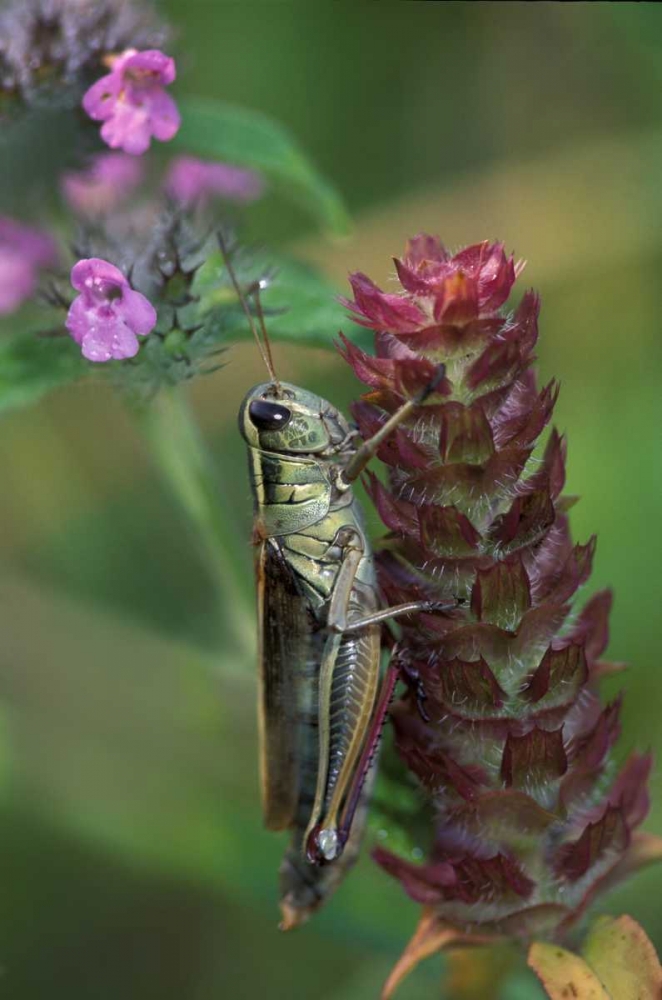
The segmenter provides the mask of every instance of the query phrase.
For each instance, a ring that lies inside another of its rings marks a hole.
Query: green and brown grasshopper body
[[[363,441],[338,410],[320,396],[277,379],[259,297],[260,281],[247,291],[255,297],[255,317],[236,277],[222,233],[217,236],[229,277],[271,378],[250,390],[240,408],[239,427],[248,447],[250,479],[255,511],[254,531],[259,627],[259,717],[262,799],[266,827],[294,832],[280,870],[282,926],[285,930],[305,921],[330,895],[359,854],[373,776],[370,767],[396,679],[392,665],[380,686],[381,625],[389,618],[418,611],[445,611],[449,605],[424,601],[383,608],[378,594],[373,555],[352,485],[392,431],[420,405],[442,380],[445,370],[440,364],[427,389],[402,404],[367,441]]]
[[[445,610],[426,601],[381,609],[372,552],[351,486],[387,435],[433,390],[444,369],[422,397],[405,403],[368,442],[361,442],[338,410],[322,398],[303,389],[274,380],[252,388],[241,406],[239,424],[249,450],[249,466],[255,509],[256,564],[260,637],[260,685],[259,704],[262,792],[265,823],[271,829],[292,829],[294,841],[281,866],[281,906],[285,928],[301,923],[326,899],[358,854],[367,808],[368,782],[364,785],[394,682],[392,674],[380,688],[381,623],[389,618],[419,610]]]

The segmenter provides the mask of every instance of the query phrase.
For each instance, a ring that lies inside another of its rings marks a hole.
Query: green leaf
[[[268,263],[275,272],[274,278],[260,296],[270,337],[277,340],[295,341],[306,346],[333,349],[340,330],[351,340],[366,348],[373,342],[371,333],[348,319],[346,308],[339,302],[337,289],[324,277],[309,267],[290,259],[274,259],[270,257]],[[215,322],[214,313],[223,334],[220,340],[250,339],[252,335],[244,314],[229,280],[220,253],[210,256],[198,274],[193,291],[200,296],[199,311],[204,316],[208,316],[207,325]],[[259,268],[252,266],[256,275],[260,273]],[[235,304],[233,309],[223,308]]]
[[[346,235],[350,229],[349,216],[341,198],[330,183],[318,173],[294,139],[282,125],[259,113],[212,100],[191,98],[178,101],[182,116],[182,127],[171,145],[199,156],[220,160],[259,171],[276,187],[288,193],[316,216],[322,225],[335,235]]]
[[[43,395],[52,389],[76,380],[89,371],[89,367],[81,357],[79,347],[68,337],[40,337],[32,332],[25,332],[12,336],[0,338],[0,413],[35,402]]]

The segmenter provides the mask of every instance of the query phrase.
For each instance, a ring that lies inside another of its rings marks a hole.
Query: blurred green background
[[[5,418],[0,428],[0,989],[14,1000],[117,1000],[209,1000],[216,997],[360,1000],[373,997],[413,929],[417,908],[367,859],[313,924],[287,937],[276,930],[276,872],[284,841],[261,829],[257,791],[253,668],[227,653],[228,609],[221,609],[192,532],[151,466],[144,443],[115,395],[82,385],[52,395],[35,408]],[[287,124],[346,197],[357,223],[353,239],[334,246],[306,228],[305,217],[274,196],[255,210],[252,233],[320,265],[342,288],[348,270],[363,269],[382,282],[407,237],[424,228],[453,246],[496,237],[530,262],[523,281],[543,294],[540,375],[563,383],[555,421],[569,436],[568,490],[583,497],[571,516],[577,540],[599,532],[597,567],[585,594],[608,583],[616,589],[610,656],[632,664],[609,688],[627,687],[621,756],[635,745],[662,751],[660,645],[662,298],[662,9],[651,3],[228,3],[170,0],[163,9],[178,27],[179,93],[210,95],[267,112]],[[194,386],[193,403],[215,457],[238,543],[236,564],[228,565],[248,603],[251,599],[250,500],[234,414],[244,393],[263,374],[250,344],[232,349],[226,368]],[[279,370],[345,406],[358,388],[336,354],[278,347]],[[634,915],[662,949],[662,867],[641,875],[609,899],[604,908]],[[443,961],[436,957],[418,970],[401,989],[402,1000],[436,996]],[[524,972],[507,990],[509,1000],[541,996]],[[662,832],[659,770],[647,830]]]

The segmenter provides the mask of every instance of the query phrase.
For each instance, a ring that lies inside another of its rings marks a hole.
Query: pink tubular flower
[[[197,204],[206,204],[210,198],[215,197],[242,203],[249,203],[260,197],[264,188],[263,179],[254,171],[219,162],[207,162],[191,156],[179,156],[172,161],[164,182],[165,190],[176,200],[186,205]]]
[[[165,92],[164,87],[174,81],[176,72],[174,59],[155,49],[142,51],[129,49],[114,59],[111,72],[95,82],[83,97],[83,108],[92,119],[103,122],[100,136],[113,149],[122,149],[131,155],[140,155],[148,149],[152,136],[161,141],[171,140],[180,127],[180,115],[172,98]]]
[[[121,153],[101,153],[94,156],[87,168],[79,171],[69,171],[63,174],[61,181],[62,192],[69,205],[79,214],[91,216],[106,214],[128,198],[140,183],[144,173],[142,163],[134,157]]]
[[[83,356],[94,363],[130,358],[136,355],[139,349],[137,335],[145,336],[155,327],[157,317],[155,309],[145,296],[131,288],[127,279],[117,267],[102,259],[92,258],[81,260],[74,265],[71,274],[71,284],[80,293],[73,302],[67,315],[66,326],[74,340],[81,346]]]
[[[35,228],[24,225],[8,217],[0,217],[0,315],[10,314],[34,293],[37,282],[38,268],[47,266],[55,262],[56,252],[53,240],[45,233]]]

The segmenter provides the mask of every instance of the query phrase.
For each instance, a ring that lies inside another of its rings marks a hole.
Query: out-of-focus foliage
[[[295,194],[304,206],[309,206],[332,233],[345,234],[349,229],[349,219],[343,204],[335,191],[313,168],[295,142],[274,122],[264,116],[218,102],[191,99],[180,102],[183,126],[173,144],[202,157],[222,160],[259,170],[276,185]]]
[[[5,418],[0,426],[0,699],[2,907],[0,949],[4,989],[16,1000],[107,998],[201,1000],[217,995],[364,1000],[385,978],[415,918],[415,907],[366,859],[315,923],[288,938],[276,932],[276,870],[283,842],[261,829],[256,776],[253,664],[228,658],[226,639],[235,607],[217,607],[210,579],[182,515],[163,491],[124,409],[106,390],[79,384]],[[571,518],[576,537],[600,536],[592,587],[615,587],[610,658],[629,661],[622,755],[635,745],[662,753],[659,601],[655,590],[659,562],[660,428],[662,207],[659,179],[662,168],[662,14],[654,4],[356,4],[279,3],[219,4],[170,0],[164,10],[180,31],[178,92],[244,105],[283,121],[323,173],[339,186],[355,215],[355,238],[337,247],[309,234],[308,216],[275,195],[250,208],[249,232],[287,256],[298,238],[297,256],[320,262],[341,291],[347,270],[361,269],[386,282],[385,263],[418,228],[437,232],[450,246],[496,237],[531,262],[523,280],[542,291],[540,376],[562,380],[556,423],[568,436],[568,490],[583,495]],[[265,375],[251,343],[227,351],[225,368],[195,387],[192,399],[215,457],[237,554],[227,568],[247,609],[251,606],[250,502],[234,415],[246,390]],[[332,353],[277,344],[278,371],[345,406],[358,391]],[[661,871],[652,869],[608,901],[611,913],[629,912],[662,947]],[[419,968],[401,988],[402,1000],[438,996],[442,959]],[[508,986],[508,1000],[538,1000],[544,994],[532,973],[522,969]],[[655,774],[649,831],[662,831],[661,782]],[[41,151],[66,160],[57,129]],[[373,839],[389,844],[388,817],[381,811]],[[326,331],[329,343],[337,336],[337,310]],[[2,322],[0,338],[15,331],[14,323]],[[14,169],[38,169],[19,158]]]

